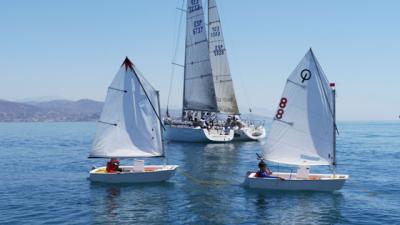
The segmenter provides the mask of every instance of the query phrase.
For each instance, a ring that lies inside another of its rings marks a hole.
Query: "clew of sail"
[[[208,50],[208,44],[205,25],[205,18],[201,0],[187,0],[187,10],[186,14],[187,18],[186,33],[185,65],[184,76],[184,86],[183,109],[186,110],[211,111],[218,111],[214,87],[211,67]]]
[[[271,127],[270,132],[264,150],[264,156],[270,161],[287,164],[296,165],[332,165],[334,160],[334,140],[335,136],[333,135],[335,123],[333,115],[333,95],[328,81],[311,49],[310,49],[292,73],[287,80],[279,106]]]
[[[100,119],[97,125],[96,133],[90,154],[90,158],[110,158],[115,157],[119,158],[140,157],[152,157],[163,156],[162,136],[161,125],[158,117],[160,110],[158,104],[158,93],[144,78],[130,61],[127,57],[116,75],[108,89],[107,96],[103,108]]]
[[[231,75],[224,41],[220,19],[217,7],[215,0],[208,0],[208,25],[209,51],[213,77],[214,81],[215,90],[217,101],[219,111],[232,114],[239,114],[239,112],[236,99]]]

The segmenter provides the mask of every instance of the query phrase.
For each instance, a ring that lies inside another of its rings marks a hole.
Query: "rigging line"
[[[206,74],[197,76],[184,79],[185,81],[188,80],[201,79],[205,77],[212,76],[211,72],[210,74]]]
[[[98,122],[104,124],[115,126],[117,126],[117,123],[113,123],[105,122],[100,120],[96,122]]]
[[[127,91],[128,90],[124,90],[116,88],[110,86],[109,89],[117,91],[120,91],[126,93]]]
[[[241,85],[243,90],[246,102],[250,113],[250,117],[252,117],[252,112],[251,105],[252,105],[249,99],[247,90],[245,86],[244,81],[242,76],[239,76],[240,82]]]
[[[175,63],[177,57],[178,49],[179,51],[178,45],[180,42],[182,25],[183,17],[184,12],[182,10],[180,13],[178,26],[178,30],[176,34],[176,40],[175,45],[174,43],[175,48],[173,51],[173,62]],[[169,106],[172,89],[173,82],[175,71],[175,66],[174,63],[171,69],[171,76],[170,81],[168,94],[167,101],[167,110]],[[185,7],[184,6],[184,0],[182,0],[182,4],[181,8]],[[178,4],[179,2],[179,0],[178,0]]]
[[[187,44],[186,43],[185,48],[187,48],[200,44],[205,43],[209,43],[207,41],[209,40],[205,39],[204,40],[200,40],[195,42],[191,44]]]
[[[164,130],[166,130],[158,113],[157,112],[157,111],[150,99],[142,83],[135,70],[135,69],[130,68],[138,81],[142,89],[145,94],[145,95],[151,106],[159,121],[161,126]],[[159,100],[159,97],[158,98]]]

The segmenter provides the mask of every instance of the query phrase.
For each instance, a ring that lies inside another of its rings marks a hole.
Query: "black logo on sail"
[[[300,75],[302,79],[302,83],[305,83],[303,82],[311,79],[311,71],[307,69],[304,69],[302,70]]]

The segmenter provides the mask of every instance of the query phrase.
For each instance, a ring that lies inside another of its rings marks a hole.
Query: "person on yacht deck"
[[[191,111],[190,111],[188,112],[187,113],[187,117],[189,121],[193,121],[193,116]]]

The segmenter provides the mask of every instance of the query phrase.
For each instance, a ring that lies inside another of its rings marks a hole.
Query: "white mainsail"
[[[127,57],[109,87],[101,116],[97,126],[96,134],[89,157],[94,158],[110,158],[115,157],[119,158],[138,157],[150,157],[163,156],[162,134],[160,121],[158,117],[160,111],[158,103],[158,93],[144,78],[130,61]]]
[[[236,99],[231,75],[224,41],[220,19],[217,7],[215,0],[208,0],[208,29],[209,51],[213,77],[218,108],[220,112],[223,112],[233,114],[239,114],[239,112]]]
[[[286,83],[282,97],[268,137],[264,151],[264,156],[267,160],[280,163],[295,165],[332,165],[334,162],[334,131],[335,123],[333,113],[333,95],[328,81],[311,49],[310,49],[289,77]]]
[[[186,32],[186,39],[184,79],[184,86],[183,109],[186,110],[211,111],[218,111],[213,81],[211,65],[209,56],[207,36],[206,33],[204,13],[201,0],[187,0],[187,10],[186,15],[187,19]]]

